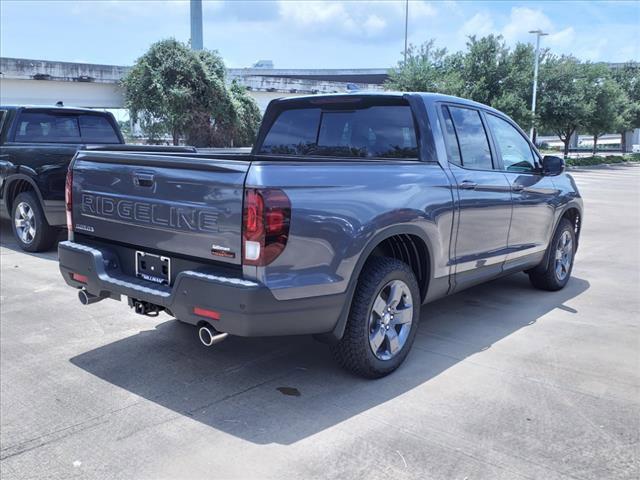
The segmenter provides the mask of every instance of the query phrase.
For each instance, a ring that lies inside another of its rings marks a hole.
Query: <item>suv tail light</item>
[[[281,189],[246,189],[243,216],[243,263],[249,265],[264,266],[270,264],[281,254],[285,247],[288,239],[291,214],[291,206],[289,198]]]
[[[70,165],[67,171],[65,185],[65,200],[66,216],[66,220],[68,232],[72,232],[73,230],[72,202],[73,173]]]

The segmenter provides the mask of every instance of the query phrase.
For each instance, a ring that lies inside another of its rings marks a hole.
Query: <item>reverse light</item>
[[[65,183],[65,203],[66,217],[67,229],[70,234],[73,230],[72,201],[72,193],[73,177],[73,173],[71,167],[67,171]]]
[[[274,261],[283,251],[288,240],[291,212],[290,200],[282,190],[276,189],[246,189],[243,216],[243,262],[248,265],[265,266]]]

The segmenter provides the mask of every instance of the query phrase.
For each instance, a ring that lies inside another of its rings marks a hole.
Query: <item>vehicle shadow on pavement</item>
[[[0,219],[0,246],[12,251],[23,254],[47,260],[58,260],[57,249],[57,242],[48,251],[37,253],[26,252],[19,247],[16,240],[12,229],[11,220],[2,218],[4,219]],[[61,230],[57,241],[66,240],[67,230]]]
[[[406,393],[418,386],[424,384],[471,355],[483,355],[492,345],[519,330],[541,320],[549,312],[558,308],[570,313],[577,312],[563,304],[590,288],[586,280],[574,278],[560,292],[544,292],[531,288],[525,274],[516,274],[474,288],[423,307],[420,327],[411,353],[400,369],[386,378],[374,381],[357,378],[341,370],[332,360],[327,347],[308,337],[248,338],[233,337],[212,348],[202,347],[197,340],[195,327],[174,320],[161,323],[154,328],[79,355],[69,360],[76,366],[110,383],[175,412],[222,431],[258,444],[292,444]]]

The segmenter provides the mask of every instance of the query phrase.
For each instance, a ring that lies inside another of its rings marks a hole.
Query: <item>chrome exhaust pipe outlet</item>
[[[83,305],[88,305],[99,302],[100,301],[105,299],[105,297],[92,295],[82,288],[78,293],[78,297],[80,301]]]
[[[203,345],[209,347],[216,344],[221,342],[227,338],[229,334],[227,333],[222,333],[218,332],[209,325],[205,325],[200,327],[198,331],[198,335],[200,340]]]

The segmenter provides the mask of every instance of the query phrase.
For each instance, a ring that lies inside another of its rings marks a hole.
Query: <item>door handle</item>
[[[143,187],[152,187],[154,183],[154,178],[153,174],[152,174],[136,173],[138,174],[134,174],[134,183],[136,186]]]
[[[463,181],[457,186],[461,189],[470,190],[475,189],[478,185],[477,183],[470,181],[464,180],[466,181]]]

